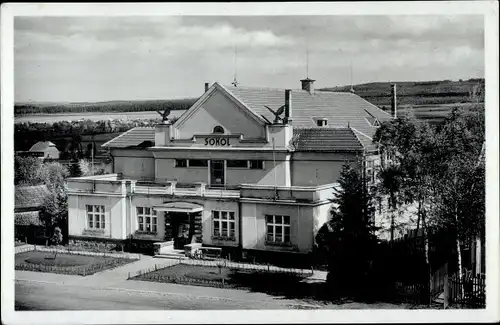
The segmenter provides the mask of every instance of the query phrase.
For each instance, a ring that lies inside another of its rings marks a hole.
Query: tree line
[[[192,106],[197,99],[198,98],[187,98],[185,99],[159,100],[137,101],[118,101],[91,103],[58,103],[52,104],[30,103],[18,103],[14,105],[14,115],[17,116],[23,115],[42,114],[72,113],[93,112],[133,112],[150,111],[163,110],[167,108],[174,110],[185,110]]]
[[[59,121],[51,123],[28,122],[15,124],[14,129],[14,138],[15,150],[28,150],[34,144],[39,141],[55,141],[61,138],[68,138],[75,139],[83,136],[90,135],[125,132],[135,127],[140,127],[153,126],[160,122],[160,118],[156,119],[137,119],[103,120],[95,121],[87,119],[82,121]],[[174,117],[170,120],[174,121],[178,118]],[[65,148],[59,148],[61,151]]]
[[[341,172],[340,185],[329,220],[320,230],[316,238],[318,249],[328,260],[328,282],[334,293],[346,295],[371,295],[381,285],[387,285],[394,279],[387,279],[391,265],[381,253],[382,243],[375,235],[377,228],[374,223],[375,205],[379,198],[384,198],[388,206],[386,217],[390,219],[391,231],[398,226],[398,211],[405,207],[414,206],[416,213],[416,228],[422,231],[424,244],[420,271],[426,281],[430,281],[432,256],[429,240],[432,234],[438,233],[455,243],[442,258],[451,263],[461,276],[463,249],[472,239],[485,237],[485,162],[484,150],[485,136],[484,111],[465,111],[455,108],[441,124],[433,125],[410,116],[401,117],[384,123],[379,127],[373,139],[382,157],[382,162],[375,185],[368,186],[362,172],[346,163]],[[431,286],[428,282],[423,285]]]

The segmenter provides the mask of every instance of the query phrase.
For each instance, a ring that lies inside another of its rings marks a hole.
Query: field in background
[[[162,111],[169,107],[172,110],[185,110],[194,104],[197,98],[188,98],[184,99],[154,100],[120,101],[94,102],[60,103],[15,103],[14,108],[14,116],[45,114],[55,114],[68,113],[72,114],[89,113],[131,112]]]
[[[473,79],[454,81],[449,80],[435,81],[407,82],[395,82],[397,85],[397,99],[399,105],[435,105],[459,103],[469,103],[475,101],[482,101],[484,98],[485,82],[483,78],[471,78]],[[375,82],[371,83],[352,85],[355,93],[372,103],[380,107],[390,107],[391,101],[391,86],[392,82]],[[352,86],[326,87],[319,89],[324,91],[343,92],[349,92]]]
[[[421,106],[406,105],[398,106],[397,113],[398,116],[403,116],[411,112],[417,119],[428,121],[430,123],[438,123],[444,120],[445,117],[451,112],[453,108],[458,107],[463,109],[466,111],[481,108],[479,109],[484,109],[484,103],[453,103],[455,104],[432,105],[419,105]],[[388,108],[385,110],[389,112]]]
[[[155,111],[140,111],[138,112],[107,112],[99,113],[93,112],[71,113],[38,114],[25,115],[21,116],[14,116],[14,122],[17,123],[35,122],[42,123],[49,123],[61,121],[72,121],[85,120],[87,119],[95,121],[112,119],[119,120],[153,119],[161,120],[161,116]],[[180,117],[186,110],[175,110],[170,113],[169,117]]]

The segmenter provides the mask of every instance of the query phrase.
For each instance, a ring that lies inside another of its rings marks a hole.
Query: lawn
[[[26,243],[22,242],[17,242],[17,241],[13,244],[15,244],[15,247],[20,246],[26,245]]]
[[[120,266],[136,261],[131,259],[96,256],[89,256],[73,254],[59,253],[55,256],[53,252],[30,251],[28,252],[20,253],[15,255],[15,270],[21,270],[43,272],[77,275],[89,275],[108,269]]]
[[[308,283],[300,282],[307,276],[293,273],[273,272],[223,267],[177,264],[172,266],[144,273],[131,278],[133,280],[160,282],[224,288],[245,290],[255,292],[261,292],[278,296],[284,296],[288,298],[313,299],[316,300],[326,300],[327,289],[324,283]]]
[[[354,298],[338,297],[332,294],[331,290],[325,282],[302,282],[307,275],[290,273],[262,271],[224,267],[201,266],[197,265],[176,264],[172,266],[143,273],[131,278],[133,280],[181,284],[244,290],[252,292],[259,292],[288,299],[296,299],[310,304],[332,308],[383,308],[387,309],[398,308],[411,308],[410,304],[388,300],[382,297],[376,298]]]

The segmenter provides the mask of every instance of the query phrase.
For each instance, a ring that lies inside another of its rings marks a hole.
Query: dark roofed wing
[[[125,132],[117,137],[109,141],[102,145],[103,147],[116,148],[120,148],[135,147],[139,146],[142,147],[146,147],[154,145],[155,137],[155,131],[154,127],[137,127]]]
[[[294,129],[294,137],[296,140],[294,146],[297,151],[322,151],[326,152],[331,151],[331,152],[342,151],[363,151],[363,146],[351,129],[347,128],[336,129],[334,128],[305,128],[303,129]]]

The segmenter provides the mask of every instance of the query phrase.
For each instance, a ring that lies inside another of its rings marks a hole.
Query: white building
[[[353,93],[323,92],[314,90],[314,79],[301,80],[303,89],[294,90],[225,86],[215,83],[209,87],[205,84],[205,94],[174,123],[164,122],[150,128],[142,127],[135,128],[104,144],[110,151],[113,158],[113,174],[93,177],[72,178],[68,180],[69,236],[76,240],[151,244],[155,242],[178,249],[189,243],[195,243],[222,248],[235,253],[288,252],[307,254],[313,250],[316,231],[329,219],[332,198],[341,167],[347,161],[358,163],[358,157],[365,157],[367,175],[373,178],[379,160],[371,139],[380,122],[390,119],[390,115]],[[277,111],[281,108],[282,114],[277,118],[270,110]]]

